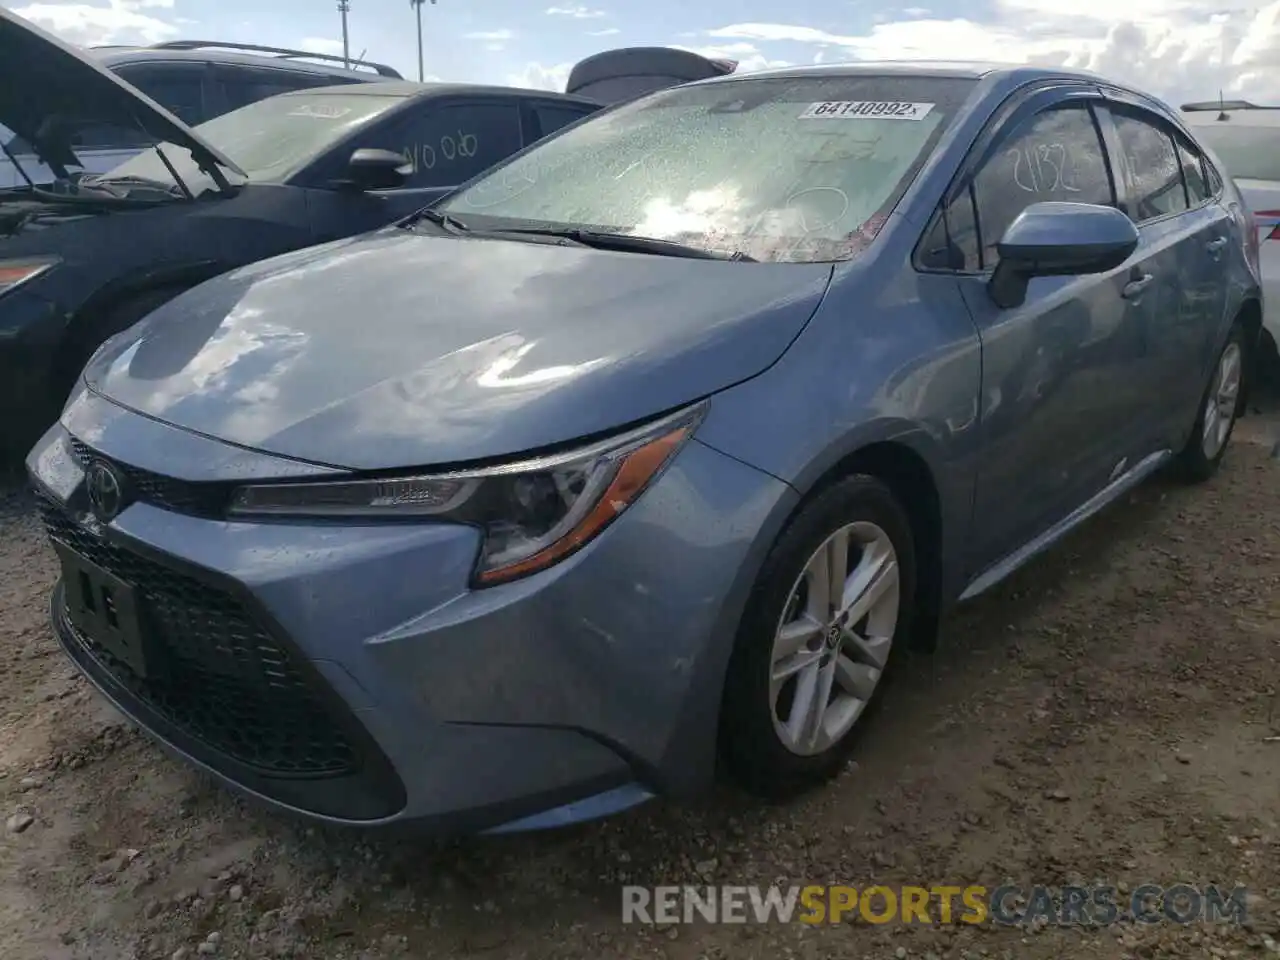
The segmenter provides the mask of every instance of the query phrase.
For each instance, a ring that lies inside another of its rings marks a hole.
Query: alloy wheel
[[[776,630],[771,660],[770,696],[775,732],[786,749],[797,755],[812,756],[830,749],[850,731],[865,709],[881,679],[891,651],[898,620],[900,590],[898,557],[888,534],[876,524],[860,520],[836,531],[814,552],[794,584]]]
[[[1226,442],[1235,418],[1241,380],[1243,355],[1240,345],[1233,340],[1224,350],[1219,360],[1205,406],[1203,419],[1202,449],[1206,459],[1212,460],[1218,456]]]

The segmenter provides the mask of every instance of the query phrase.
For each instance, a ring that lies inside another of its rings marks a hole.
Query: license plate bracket
[[[155,661],[146,630],[144,613],[137,590],[130,584],[58,542],[56,547],[62,566],[65,601],[68,617],[77,630],[100,646],[140,678],[145,678],[154,671]]]

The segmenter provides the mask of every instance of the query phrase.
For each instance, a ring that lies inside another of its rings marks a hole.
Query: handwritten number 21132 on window
[[[1081,188],[1076,182],[1076,177],[1069,153],[1063,143],[1023,143],[1006,151],[1006,157],[1011,165],[1011,178],[1015,186],[1028,193],[1081,193]]]

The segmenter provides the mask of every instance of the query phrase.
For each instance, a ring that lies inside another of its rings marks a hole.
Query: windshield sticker
[[[919,121],[929,114],[935,104],[931,103],[889,101],[829,101],[812,103],[799,115],[799,119],[882,119]]]
[[[351,108],[320,104],[307,104],[290,111],[289,116],[309,117],[319,119],[334,120],[342,118],[351,112]]]

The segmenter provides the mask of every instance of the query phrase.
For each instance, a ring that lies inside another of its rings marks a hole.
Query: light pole
[[[410,4],[414,8],[416,15],[418,59],[418,76],[419,82],[423,82],[424,78],[423,43],[421,10],[424,0],[410,0]],[[430,0],[432,5],[436,5],[436,0]]]
[[[349,0],[338,0],[337,7],[341,14],[342,24],[343,58],[344,68],[350,69],[349,56],[348,12],[350,8],[350,4]]]

